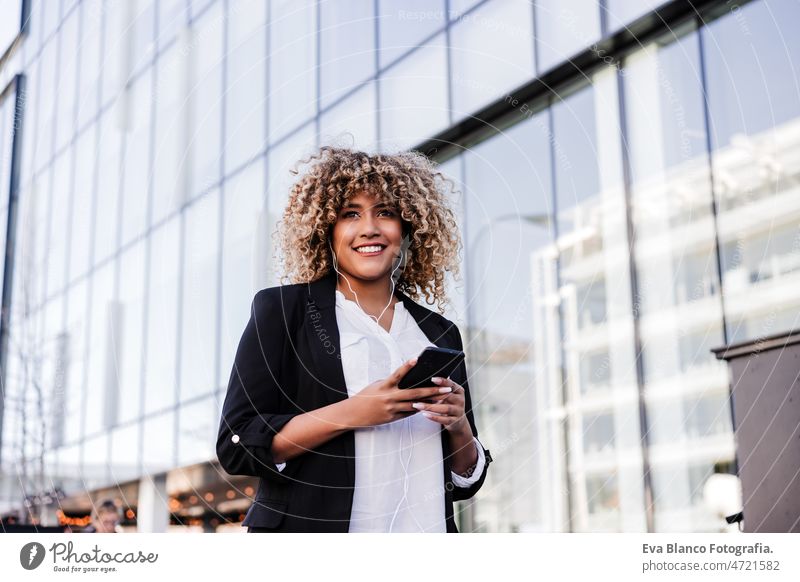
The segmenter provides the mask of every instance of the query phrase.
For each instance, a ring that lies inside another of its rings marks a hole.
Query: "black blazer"
[[[230,475],[248,475],[261,477],[256,497],[243,522],[245,526],[279,532],[347,532],[351,513],[355,475],[354,432],[348,431],[288,461],[283,471],[277,469],[271,455],[272,438],[294,416],[326,406],[348,397],[339,350],[339,334],[335,311],[335,271],[312,283],[278,286],[261,290],[254,297],[250,318],[238,347],[222,412],[216,450],[220,464]],[[395,293],[431,342],[440,347],[463,349],[461,335],[454,323],[417,303],[397,289]],[[491,457],[485,448],[486,464],[480,479],[468,488],[455,487],[451,475],[449,434],[442,426],[441,433],[444,455],[444,505],[442,509],[449,533],[457,533],[453,512],[453,502],[473,497],[483,484]],[[478,435],[474,420],[465,364],[450,377],[465,388],[467,419],[474,435]]]

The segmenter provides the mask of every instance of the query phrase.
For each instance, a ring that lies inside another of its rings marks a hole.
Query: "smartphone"
[[[416,365],[398,382],[398,387],[402,389],[424,387],[434,387],[437,385],[431,381],[431,377],[439,377],[448,378],[464,360],[465,356],[462,351],[436,347],[428,347],[419,355]]]

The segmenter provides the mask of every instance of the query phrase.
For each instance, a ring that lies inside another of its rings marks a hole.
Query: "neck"
[[[364,305],[384,305],[394,302],[391,279],[388,276],[374,281],[367,281],[358,279],[348,275],[346,280],[343,276],[337,274],[337,280],[336,289],[343,293],[346,298]]]

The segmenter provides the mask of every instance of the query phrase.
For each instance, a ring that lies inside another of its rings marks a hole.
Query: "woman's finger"
[[[432,412],[443,415],[447,415],[456,416],[458,411],[457,411],[455,406],[448,404],[427,404],[419,402],[413,404],[413,407],[418,410]]]
[[[450,378],[435,377],[431,379],[436,385],[444,387],[448,386],[452,388],[454,393],[459,391],[463,392],[464,388]]]

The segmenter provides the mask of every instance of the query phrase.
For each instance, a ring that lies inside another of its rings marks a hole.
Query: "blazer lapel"
[[[314,282],[306,284],[308,290],[304,326],[311,350],[314,367],[313,373],[325,392],[327,398],[332,404],[348,397],[341,359],[339,327],[337,323],[335,305],[336,276],[335,271],[331,272]],[[429,310],[419,305],[397,288],[394,295],[398,298],[429,340],[438,347],[450,347],[442,320]]]
[[[333,404],[348,397],[341,360],[339,331],[335,311],[335,296],[336,278],[330,274],[307,285],[308,291],[304,325],[311,350],[314,365],[312,372],[324,391],[326,398]]]

